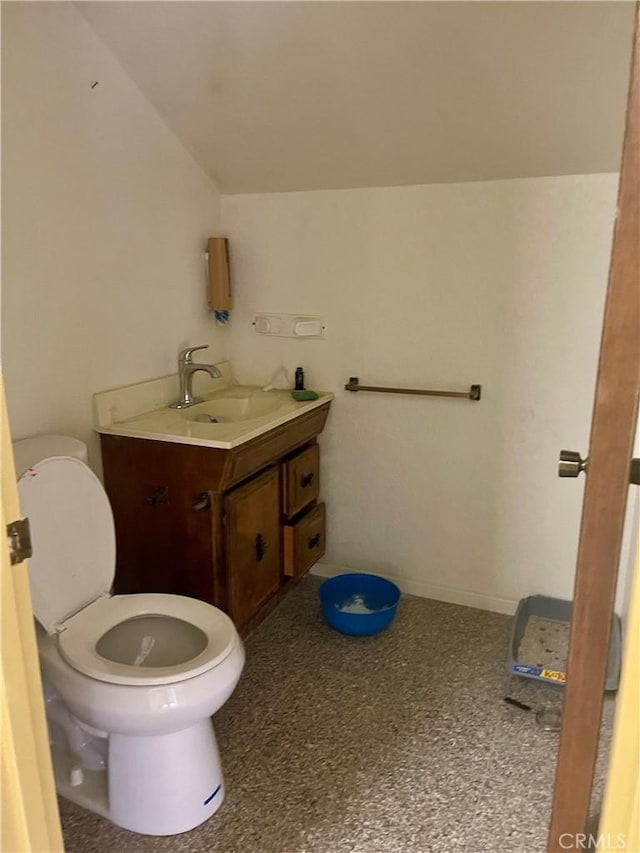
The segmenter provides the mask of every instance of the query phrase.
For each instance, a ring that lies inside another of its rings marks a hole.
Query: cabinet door
[[[119,593],[144,592],[158,592],[186,595],[214,604],[213,525],[210,493],[169,481],[167,477],[167,482],[162,484],[140,481],[128,494],[129,501],[121,500],[115,513],[119,556],[117,566],[115,591]]]
[[[215,580],[216,546],[218,533],[215,514],[215,495],[209,490],[210,472],[200,470],[191,457],[189,447],[158,442],[103,436],[102,444],[106,489],[112,505],[116,533],[117,559],[114,591],[120,594],[129,593],[156,592],[187,595],[220,606]]]
[[[263,604],[279,587],[281,561],[279,515],[279,470],[274,467],[255,479],[228,494],[224,500],[226,539],[226,555],[229,613],[238,628],[247,623]]]

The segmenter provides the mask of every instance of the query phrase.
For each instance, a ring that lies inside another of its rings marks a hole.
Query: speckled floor
[[[325,626],[317,604],[318,578],[307,577],[247,639],[247,666],[235,693],[214,719],[226,775],[227,795],[223,806],[207,823],[184,835],[159,838],[131,834],[63,800],[60,804],[67,853],[162,853],[388,853],[499,853],[544,851],[558,736],[538,730],[532,714],[507,706],[502,699],[507,694],[538,708],[560,703],[561,691],[507,676],[504,664],[510,631],[510,617],[404,595],[395,621],[387,632],[372,638],[345,637]],[[611,731],[612,701],[606,701],[603,741],[605,747]],[[595,797],[601,795],[606,750],[602,750]]]

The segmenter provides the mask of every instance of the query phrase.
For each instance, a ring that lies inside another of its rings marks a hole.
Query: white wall
[[[223,357],[223,338],[207,313],[204,292],[203,255],[206,238],[219,231],[219,196],[216,189],[70,3],[4,3],[2,10],[3,179],[2,208],[2,361],[12,432],[16,438],[44,430],[72,434],[91,442],[97,460],[91,426],[91,395],[95,391],[174,372],[177,349],[189,343],[211,343],[211,361]]]
[[[409,591],[506,610],[521,596],[536,592],[571,598],[583,484],[557,478],[557,461],[560,448],[587,450],[617,184],[615,174],[466,184],[223,197],[223,224],[231,239],[236,303],[230,331],[230,352],[240,379],[265,383],[278,364],[305,366],[309,387],[335,391],[336,397],[322,443],[322,489],[328,505],[328,562],[398,577]],[[318,342],[259,337],[250,330],[252,311],[321,313],[327,320],[328,339]],[[484,396],[480,402],[344,392],[349,376],[358,376],[363,384],[461,389],[481,382]]]

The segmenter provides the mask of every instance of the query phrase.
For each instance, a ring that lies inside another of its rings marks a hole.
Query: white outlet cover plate
[[[311,315],[258,313],[252,316],[252,327],[257,334],[268,336],[281,336],[302,339],[323,339],[326,335],[326,325],[322,316]]]

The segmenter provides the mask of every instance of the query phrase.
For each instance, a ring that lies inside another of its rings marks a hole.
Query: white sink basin
[[[238,385],[231,384],[231,372],[229,364],[221,361],[218,366],[223,375],[218,380],[196,374],[201,383],[194,390],[205,398],[202,402],[185,409],[174,409],[169,406],[177,397],[178,379],[176,374],[99,393],[94,396],[94,413],[96,430],[101,433],[166,441],[225,449],[231,449],[330,402],[334,395],[322,392],[316,401],[295,401],[288,390],[263,390],[260,386]]]
[[[236,388],[232,391],[219,393],[209,400],[180,411],[183,418],[189,422],[204,423],[233,423],[262,417],[276,412],[282,408],[283,402],[282,396],[274,393],[260,390],[244,391]]]

